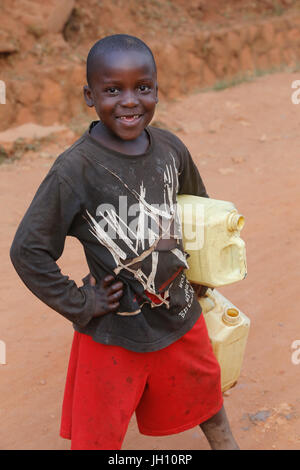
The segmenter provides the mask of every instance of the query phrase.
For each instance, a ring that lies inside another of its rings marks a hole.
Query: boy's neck
[[[150,143],[149,138],[145,129],[142,133],[137,139],[128,141],[120,139],[113,134],[99,121],[95,126],[91,129],[90,134],[93,138],[97,140],[102,144],[107,147],[118,152],[133,156],[142,154],[146,152],[148,148]]]

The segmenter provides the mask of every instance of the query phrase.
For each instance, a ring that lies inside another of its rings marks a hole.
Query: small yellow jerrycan
[[[189,268],[186,272],[187,279],[191,282],[210,287],[218,287],[233,283],[244,279],[247,273],[245,243],[240,237],[240,232],[244,225],[244,217],[239,213],[231,202],[189,195],[177,195],[179,214],[181,219],[182,235],[184,249],[189,255],[188,262]]]
[[[223,392],[234,386],[236,383],[240,374],[250,326],[250,319],[215,289],[214,290],[208,289],[204,297],[198,299],[201,305],[214,353],[220,365],[221,371],[221,387]]]

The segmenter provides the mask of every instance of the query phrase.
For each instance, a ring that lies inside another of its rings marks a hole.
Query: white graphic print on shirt
[[[180,218],[177,211],[176,198],[178,187],[178,180],[174,157],[170,154],[172,159],[170,164],[166,164],[163,176],[164,185],[163,192],[163,204],[158,207],[147,200],[146,187],[142,180],[139,193],[130,188],[113,172],[105,167],[104,168],[117,178],[134,196],[138,203],[138,215],[135,231],[116,211],[113,207],[101,212],[101,205],[97,211],[97,215],[101,216],[101,223],[96,221],[88,211],[86,211],[89,218],[90,231],[109,251],[114,259],[115,265],[114,271],[117,276],[123,268],[132,273],[137,280],[141,283],[145,291],[155,296],[158,301],[150,303],[153,308],[163,304],[169,309],[168,291],[173,283],[169,283],[167,290],[162,291],[162,280],[159,276],[158,269],[161,252],[159,248],[160,241],[164,239],[172,239],[173,245],[169,251],[177,259],[177,263],[180,268],[177,273],[188,267],[186,260],[185,253],[177,247],[182,239]],[[126,251],[115,241],[122,240],[126,247]],[[113,231],[104,230],[103,223]],[[111,233],[115,233],[117,237],[112,238]]]

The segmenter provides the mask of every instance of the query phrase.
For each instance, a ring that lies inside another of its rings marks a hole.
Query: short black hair
[[[114,35],[107,36],[99,40],[94,44],[90,50],[87,58],[86,67],[86,74],[87,82],[90,87],[91,83],[91,79],[93,71],[98,60],[101,55],[105,53],[117,50],[120,51],[128,51],[132,50],[142,52],[148,54],[152,60],[155,72],[157,71],[156,66],[155,60],[152,52],[150,48],[140,39],[134,36],[129,35],[125,34],[116,34]]]

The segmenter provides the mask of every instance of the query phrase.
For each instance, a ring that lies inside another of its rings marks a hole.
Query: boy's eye
[[[115,87],[110,87],[105,90],[105,91],[110,94],[114,95],[118,93],[119,90]]]
[[[139,88],[139,90],[143,92],[151,90],[149,89],[151,88],[147,85],[140,85]]]

